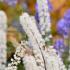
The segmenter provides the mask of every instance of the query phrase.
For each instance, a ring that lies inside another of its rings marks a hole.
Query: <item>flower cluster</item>
[[[21,43],[17,43],[17,42],[13,43],[13,44],[16,47],[16,51],[15,54],[13,55],[14,56],[14,58],[11,58],[11,63],[8,63],[8,67],[6,67],[6,70],[17,70],[17,65],[21,62],[21,59],[25,59],[25,56],[27,56],[27,53],[28,55],[31,53],[31,49],[29,49],[26,41],[21,41]],[[25,61],[26,61],[26,60]],[[23,61],[24,62],[24,61]],[[25,64],[25,63],[24,64]]]
[[[70,19],[69,21],[70,17],[70,9],[68,9],[64,14],[63,18],[58,21],[57,26],[57,32],[65,38],[63,39],[67,39],[69,37],[70,29]],[[67,46],[69,45],[65,45],[63,40],[62,39],[58,39],[58,41],[57,39],[54,45],[55,50],[56,49],[58,54],[62,57],[63,52],[65,52],[66,47],[69,48]]]
[[[53,69],[58,70],[66,70],[66,69],[62,61],[58,55],[57,57],[56,51],[52,48],[54,47],[50,48],[52,47],[46,48],[47,47],[43,44],[45,44],[42,37],[41,36],[41,35],[38,30],[35,24],[36,23],[34,19],[35,18],[30,16],[26,13],[23,13],[21,17],[20,15],[20,20],[21,24],[23,27],[23,28],[27,35],[29,39],[30,46],[33,46],[31,47],[33,50],[34,58],[35,58],[37,65],[38,68],[37,69],[39,68],[41,70],[53,70],[51,69],[55,70]],[[26,62],[25,61],[24,59],[25,64],[27,62],[27,64],[28,64],[27,60]],[[31,61],[31,58],[25,57],[29,59],[28,60],[30,59]],[[28,69],[26,66],[27,70],[28,70]],[[32,68],[31,66],[30,68]],[[51,59],[52,58],[54,59]]]
[[[63,18],[58,21],[57,26],[57,32],[63,36],[64,38],[68,38],[70,34],[70,9],[68,9],[64,14]],[[56,44],[55,45],[56,49],[57,47],[60,48],[63,48],[61,47],[62,45],[66,46],[64,44],[60,44],[61,43],[57,42],[57,44]],[[60,46],[58,47],[58,45],[57,45],[58,43]],[[67,46],[68,46],[68,45],[67,44]],[[58,49],[58,50],[59,50],[60,49]],[[62,50],[63,50],[64,49],[62,49]],[[60,53],[61,53],[61,52],[60,51]]]

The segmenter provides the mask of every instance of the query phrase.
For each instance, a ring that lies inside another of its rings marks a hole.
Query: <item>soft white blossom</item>
[[[37,8],[38,8],[37,10],[38,10],[38,15],[39,15],[39,26],[40,26],[40,31],[42,35],[44,35],[46,37],[44,38],[46,42],[49,41],[50,42],[50,38],[49,38],[49,35],[52,35],[50,33],[51,32],[51,28],[50,27],[51,27],[51,21],[50,21],[50,13],[49,13],[48,1],[47,0],[37,0]],[[49,34],[48,33],[49,33]],[[47,34],[48,34],[48,35]]]
[[[35,50],[37,53],[36,55],[34,52],[34,56],[38,58],[36,58],[35,58],[37,63],[39,63],[38,59],[40,60],[43,65],[44,65],[44,62],[42,57],[43,57],[41,49],[44,44],[45,44],[43,39],[41,35],[38,30],[34,21],[35,21],[34,17],[30,17],[27,13],[24,13],[24,15],[23,13],[21,17],[20,15],[20,22],[27,35],[29,38],[29,40],[31,44],[33,51]],[[24,22],[23,23],[23,21],[24,21]],[[37,55],[38,55],[38,56],[37,57]],[[39,66],[40,66],[40,65],[39,64]]]
[[[24,63],[25,70],[39,70],[36,64],[35,58],[34,57],[30,55],[26,55],[23,59],[23,63]]]
[[[6,59],[6,41],[7,43],[6,36],[7,24],[7,18],[5,12],[0,10],[0,70],[4,70],[5,69]]]

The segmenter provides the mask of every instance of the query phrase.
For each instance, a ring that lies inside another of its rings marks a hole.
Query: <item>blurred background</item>
[[[53,37],[53,43],[54,47],[57,51],[57,52],[63,60],[65,65],[66,65],[67,68],[69,64],[70,66],[70,62],[68,60],[69,54],[70,38],[70,0],[48,0],[49,12],[50,12],[51,20],[51,33]],[[8,18],[8,24],[7,22],[8,27],[7,40],[8,38],[7,47],[8,47],[7,50],[7,56],[8,54],[7,58],[9,63],[10,59],[13,55],[15,51],[15,49],[13,45],[12,46],[12,41],[17,41],[19,42],[24,39],[27,39],[27,37],[24,32],[20,24],[19,23],[19,17],[22,13],[23,12],[27,12],[31,15],[37,16],[36,15],[37,15],[36,12],[37,12],[36,7],[36,0],[0,0],[0,10],[6,11],[5,12]],[[23,70],[23,69],[22,63],[18,65],[18,70],[20,70],[21,67],[21,70]],[[38,19],[37,17],[35,18]]]

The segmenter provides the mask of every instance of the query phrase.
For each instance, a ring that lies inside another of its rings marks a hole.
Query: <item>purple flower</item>
[[[64,19],[62,19],[58,21],[57,26],[57,32],[62,35],[65,36],[63,35],[67,36],[68,34],[68,30],[66,22]]]
[[[56,49],[56,51],[61,57],[64,51],[65,51],[65,47],[64,40],[63,39],[59,39],[55,41],[57,42],[54,43],[54,49]]]
[[[64,19],[70,21],[70,9],[68,9],[64,14]]]
[[[66,20],[67,25],[66,25],[70,32],[70,9],[69,9],[65,12],[64,16],[65,22]]]
[[[70,32],[70,9],[69,9],[65,12],[64,17],[64,18],[59,20],[57,24],[57,29],[58,33],[64,36],[68,36]]]

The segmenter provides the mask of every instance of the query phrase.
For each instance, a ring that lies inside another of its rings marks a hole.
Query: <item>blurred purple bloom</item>
[[[66,22],[66,26],[68,30],[68,34],[70,34],[70,9],[69,9],[65,12],[64,17],[64,18]]]
[[[70,9],[69,9],[65,12],[64,17],[64,18],[59,20],[57,24],[57,29],[58,33],[64,36],[68,36],[70,32]]]
[[[64,18],[67,24],[66,26],[70,29],[70,9],[69,9],[65,12],[64,17]],[[69,31],[70,31],[70,30],[69,29]]]
[[[68,35],[68,30],[66,22],[64,19],[62,19],[58,21],[57,25],[57,29],[58,33],[64,36],[64,35]]]
[[[54,45],[54,49],[56,49],[56,51],[61,57],[64,51],[65,51],[65,47],[64,40],[63,39],[60,39],[56,40],[56,41]]]
[[[70,28],[70,20],[68,21],[66,21],[66,25],[69,30]]]
[[[68,9],[65,13],[63,18],[58,21],[57,24],[57,32],[63,36],[66,37],[68,37],[70,32],[70,9]],[[58,39],[55,43],[54,46],[54,47],[57,51],[57,53],[61,56],[64,51],[65,48],[66,50],[66,46],[65,46],[63,41]]]
[[[64,14],[64,18],[65,20],[69,20],[70,22],[70,9],[68,9]]]
[[[17,0],[4,0],[7,4],[11,6],[15,6],[17,4]]]

